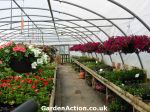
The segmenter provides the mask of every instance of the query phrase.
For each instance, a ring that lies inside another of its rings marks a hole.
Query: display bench
[[[55,99],[56,89],[56,84],[57,70],[57,66],[55,69],[53,83],[53,89],[50,95],[50,100],[49,107],[54,107],[55,103]],[[53,112],[53,110],[49,110],[49,112]]]
[[[138,97],[134,96],[128,92],[126,91],[125,91],[119,87],[114,84],[103,77],[99,75],[94,71],[90,69],[81,63],[75,60],[72,60],[72,61],[83,69],[90,74],[96,79],[104,85],[106,86],[106,99],[108,96],[108,90],[110,90],[115,93],[115,94],[119,96],[127,102],[133,106],[133,112],[137,111],[142,112],[150,112],[150,105],[144,102],[140,99]]]

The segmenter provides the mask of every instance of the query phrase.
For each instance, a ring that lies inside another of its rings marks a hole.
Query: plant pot
[[[15,104],[13,105],[6,104],[0,103],[0,112],[10,112],[15,109],[18,105]]]
[[[27,73],[32,71],[31,63],[29,59],[30,58],[24,57],[23,59],[19,60],[15,58],[12,58],[10,62],[10,66],[15,72],[22,73]]]
[[[79,74],[79,78],[81,79],[85,79],[85,72],[81,71]]]
[[[126,54],[129,53],[134,53],[135,51],[134,44],[133,40],[131,40],[127,47],[123,47],[122,50],[122,52]]]

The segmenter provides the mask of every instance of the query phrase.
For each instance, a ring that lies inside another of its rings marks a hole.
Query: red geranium
[[[38,88],[34,85],[32,85],[32,88],[34,89]]]
[[[48,81],[44,81],[44,86],[46,86],[50,83]]]

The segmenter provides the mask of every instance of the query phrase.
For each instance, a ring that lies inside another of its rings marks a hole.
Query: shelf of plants
[[[40,106],[39,107],[43,105],[48,106],[53,104],[53,99],[55,92],[56,91],[52,89],[55,88],[56,72],[56,68],[57,68],[56,64],[52,62],[50,64],[50,60],[53,60],[48,56],[49,55],[37,46],[30,46],[22,44],[16,44],[12,42],[7,43],[0,46],[0,111],[6,111],[8,112],[12,110],[21,104],[28,100],[33,98],[37,101]],[[51,101],[50,100],[51,95],[52,97]],[[49,104],[50,101],[52,104]],[[41,111],[40,108],[39,111]],[[52,95],[51,94],[52,91]]]
[[[100,82],[99,85],[99,90],[104,93],[106,93],[106,100],[109,104],[109,108],[110,112],[128,112],[132,110],[134,111],[137,110],[141,112],[149,112],[150,110],[150,105],[149,105],[143,101],[148,100],[150,100],[149,94],[150,92],[150,88],[146,86],[143,85],[144,82],[146,82],[146,75],[145,71],[137,68],[134,68],[130,70],[116,70],[112,67],[105,64],[103,63],[105,62],[99,62],[92,58],[82,57],[73,57],[73,59],[72,60],[75,65],[72,66],[76,66],[77,64],[76,70],[80,68],[81,69],[85,70],[85,71],[93,76],[93,78]],[[109,98],[110,96],[110,100]]]

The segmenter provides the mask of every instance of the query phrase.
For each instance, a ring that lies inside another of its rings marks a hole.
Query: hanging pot
[[[129,53],[133,53],[137,50],[134,48],[134,41],[132,39],[129,44],[128,45],[128,46],[122,48],[122,52],[126,54]]]
[[[27,73],[32,71],[31,63],[29,59],[30,58],[24,57],[20,60],[19,60],[14,57],[13,57],[10,62],[10,64],[9,64],[12,69],[16,72],[21,73]]]

